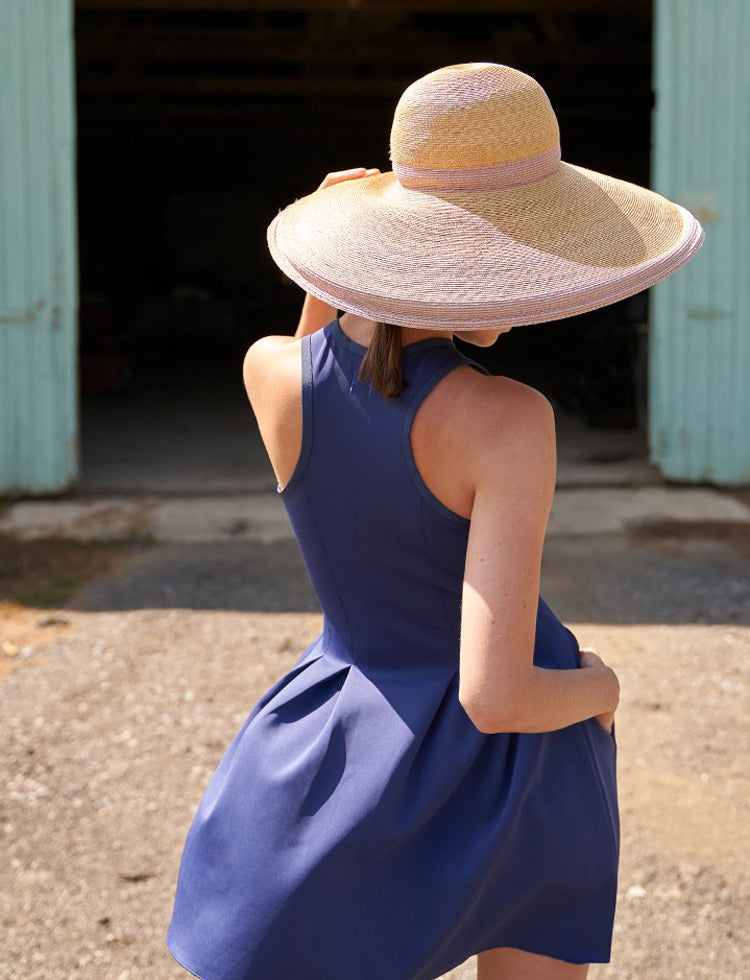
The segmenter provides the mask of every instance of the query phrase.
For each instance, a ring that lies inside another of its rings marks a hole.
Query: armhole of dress
[[[313,374],[312,359],[312,334],[306,334],[301,339],[301,383],[302,405],[302,437],[300,451],[296,465],[289,480],[282,489],[277,488],[277,493],[279,497],[286,501],[292,496],[301,481],[308,463],[312,447],[312,387]]]
[[[454,523],[468,528],[471,520],[449,508],[432,492],[424,481],[417,467],[411,443],[411,429],[417,410],[431,389],[446,375],[458,367],[468,365],[487,375],[492,374],[486,367],[457,351],[461,359],[456,361],[452,360],[441,364],[426,378],[413,395],[403,421],[402,432],[402,447],[403,455],[413,481],[421,494],[437,512]]]

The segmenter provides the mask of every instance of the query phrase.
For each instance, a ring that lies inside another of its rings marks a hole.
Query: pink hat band
[[[411,166],[392,161],[392,170],[403,187],[433,191],[452,190],[496,190],[520,186],[542,180],[556,173],[561,161],[561,147],[559,141],[555,146],[524,158],[509,162],[502,162],[486,166],[438,169],[439,168]]]

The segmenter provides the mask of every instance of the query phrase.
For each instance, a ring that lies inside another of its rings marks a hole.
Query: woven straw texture
[[[468,330],[551,321],[589,311],[642,291],[682,267],[703,243],[703,229],[689,211],[650,190],[561,160],[558,123],[546,93],[533,78],[507,66],[484,62],[444,67],[417,80],[404,91],[394,113],[390,149],[393,171],[338,183],[297,200],[278,213],[267,229],[271,257],[294,282],[335,307],[372,319],[418,328]]]

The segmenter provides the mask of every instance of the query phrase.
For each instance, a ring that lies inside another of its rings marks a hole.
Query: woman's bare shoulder
[[[530,385],[503,375],[485,375],[472,370],[456,373],[465,375],[462,382],[455,387],[449,400],[451,407],[451,451],[460,458],[462,470],[473,486],[497,484],[506,485],[518,475],[536,473],[556,468],[556,442],[554,409],[550,401],[542,392]]]
[[[456,414],[460,416],[460,426],[463,430],[473,432],[480,445],[497,445],[496,439],[519,441],[554,430],[554,410],[551,402],[540,390],[528,384],[503,375],[482,375],[473,370],[464,374],[462,391],[455,393],[459,396]]]
[[[264,393],[273,392],[283,391],[288,387],[283,384],[283,379],[288,377],[290,382],[289,390],[295,389],[295,378],[299,378],[299,348],[302,338],[286,335],[275,335],[269,334],[256,339],[249,347],[245,354],[242,367],[242,373],[245,387],[250,398],[260,398]]]
[[[443,387],[443,394],[433,405],[426,418],[427,443],[439,459],[437,469],[444,467],[452,473],[451,481],[455,484],[454,499],[478,500],[486,495],[497,504],[554,484],[557,464],[554,410],[551,403],[542,392],[530,385],[506,376],[482,374],[468,365],[448,375],[437,387]]]
[[[269,359],[277,359],[280,353],[300,345],[301,338],[288,335],[276,335],[270,334],[261,336],[251,343],[244,357],[243,366],[243,374],[251,374],[257,370],[263,371]]]

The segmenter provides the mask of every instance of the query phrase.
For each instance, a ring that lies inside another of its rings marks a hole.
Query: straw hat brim
[[[467,330],[540,323],[577,315],[634,295],[676,271],[701,247],[705,233],[691,212],[649,189],[563,161],[555,174],[541,181],[505,189],[476,191],[409,189],[400,184],[392,171],[343,181],[299,198],[278,213],[267,228],[267,241],[273,260],[291,280],[330,305],[371,319],[417,328]]]

